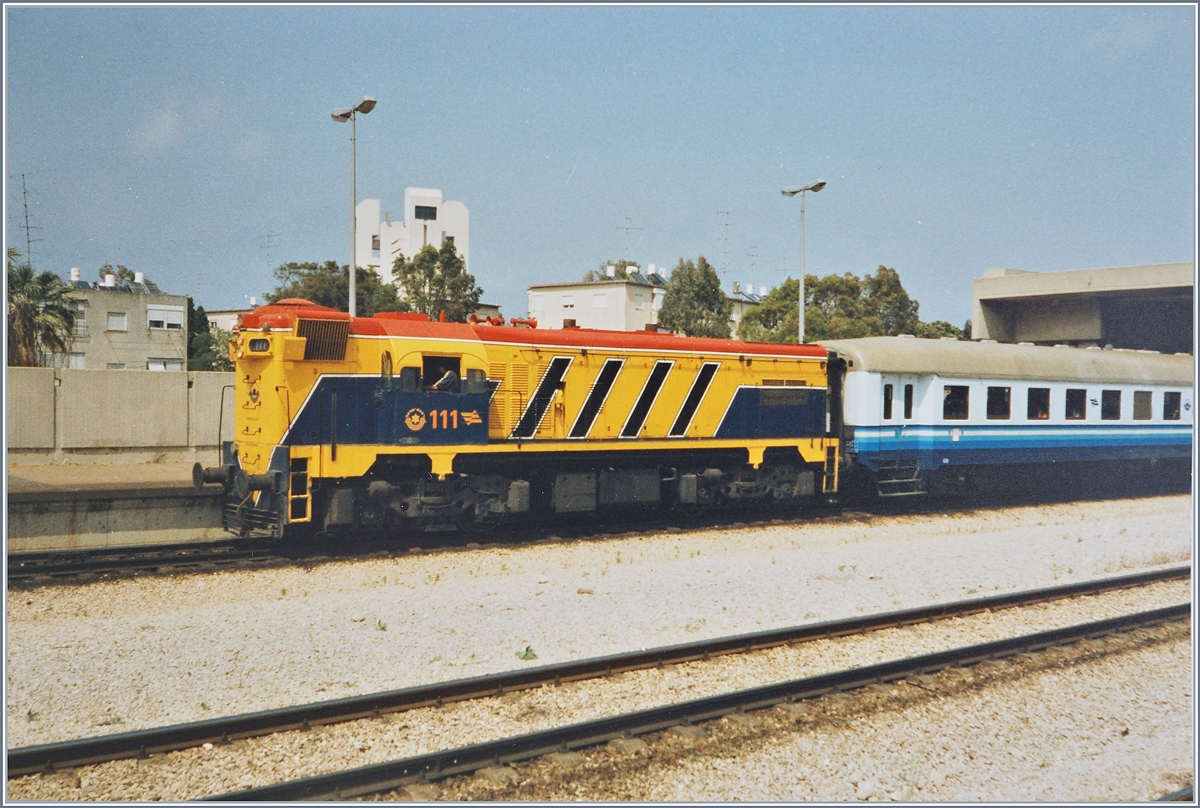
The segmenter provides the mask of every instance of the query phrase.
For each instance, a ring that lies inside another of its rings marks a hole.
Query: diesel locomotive
[[[810,502],[837,491],[840,394],[829,386],[828,351],[816,345],[773,345],[645,332],[617,332],[576,328],[540,329],[533,323],[494,320],[468,324],[437,322],[423,315],[388,312],[360,318],[294,298],[244,313],[228,348],[236,366],[234,440],[224,445],[221,466],[195,470],[196,482],[225,486],[224,526],[236,535],[280,537],[308,532],[342,536],[496,525],[551,514],[593,514],[632,509],[711,509],[741,505]]]

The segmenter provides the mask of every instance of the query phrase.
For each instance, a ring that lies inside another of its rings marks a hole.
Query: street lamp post
[[[809,191],[818,192],[826,186],[826,181],[821,180],[803,187],[786,187],[780,190],[784,196],[792,197],[797,194],[801,194],[800,246],[799,295],[798,293],[799,320],[798,335],[799,343],[803,344],[805,329],[804,294],[805,276],[805,193]]]
[[[352,317],[356,316],[356,212],[356,137],[356,113],[367,114],[376,106],[376,99],[365,95],[354,107],[334,110],[331,114],[332,119],[337,122],[351,121],[351,245],[349,275],[348,313]]]

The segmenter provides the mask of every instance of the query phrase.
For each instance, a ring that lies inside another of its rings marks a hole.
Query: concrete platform
[[[143,464],[8,466],[7,471],[7,515],[6,552],[63,550],[220,540],[230,537],[221,526],[221,489],[216,485],[197,490],[192,484],[192,463],[147,463]]]
[[[7,490],[9,494],[54,491],[126,491],[131,489],[170,488],[192,488],[192,462],[168,463],[61,465],[11,465],[7,467]]]

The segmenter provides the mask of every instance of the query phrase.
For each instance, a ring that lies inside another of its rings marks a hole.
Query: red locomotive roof
[[[825,358],[828,351],[819,345],[773,344],[724,339],[675,336],[671,334],[645,331],[629,332],[581,328],[541,329],[514,326],[474,325],[430,321],[426,315],[394,312],[378,313],[371,317],[350,317],[347,313],[299,299],[292,298],[256,308],[253,312],[242,315],[241,327],[250,329],[264,327],[290,329],[296,318],[337,320],[350,319],[350,334],[366,336],[405,336],[527,345],[533,347],[603,348],[633,350],[657,350],[673,352],[721,353]]]

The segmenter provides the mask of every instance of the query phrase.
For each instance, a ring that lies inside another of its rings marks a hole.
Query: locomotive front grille
[[[297,335],[306,338],[304,360],[344,361],[349,329],[349,320],[321,320],[299,319],[297,326]]]

